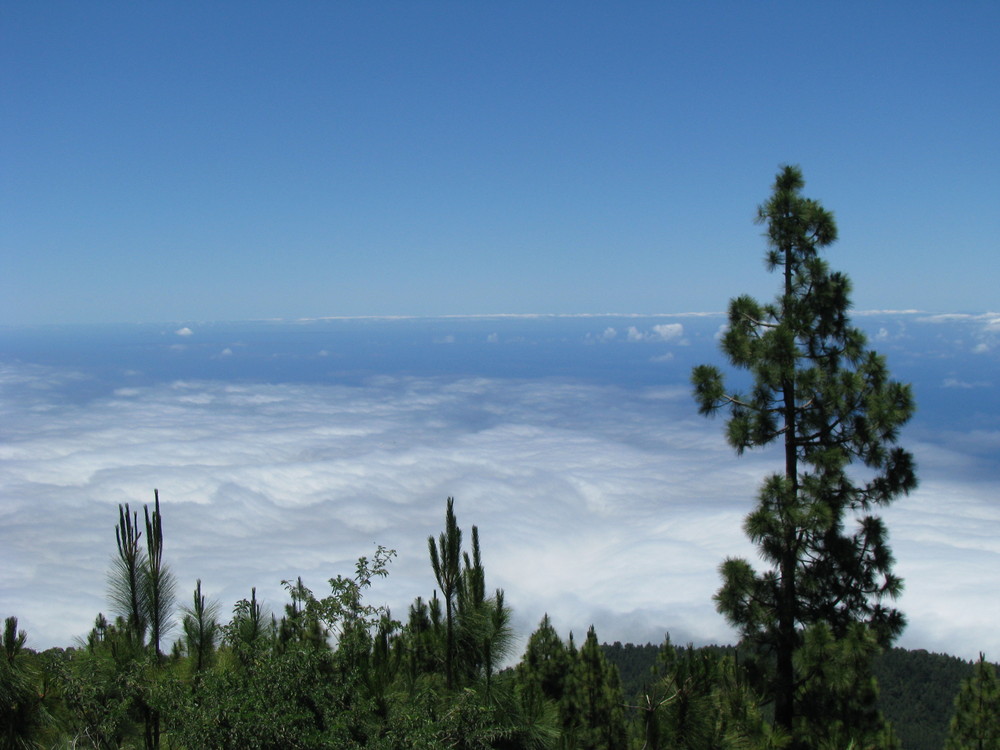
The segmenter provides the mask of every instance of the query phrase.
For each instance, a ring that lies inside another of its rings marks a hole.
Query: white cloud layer
[[[984,354],[994,351],[1000,343],[1000,314],[993,312],[977,314],[951,313],[931,315],[917,318],[918,322],[925,323],[951,325],[966,331],[972,336],[971,351],[976,354]]]
[[[675,641],[731,641],[734,635],[712,606],[719,563],[728,555],[754,555],[740,528],[760,478],[776,466],[773,452],[736,457],[722,440],[722,422],[699,419],[685,385],[643,390],[552,381],[375,377],[361,386],[234,384],[184,381],[124,389],[82,404],[55,397],[55,388],[73,373],[10,365],[1,373],[3,434],[0,443],[0,615],[17,614],[36,648],[68,644],[86,633],[99,610],[107,613],[105,574],[112,555],[118,503],[148,503],[158,487],[165,519],[166,557],[178,577],[180,599],[186,601],[197,577],[226,610],[254,586],[276,612],[284,600],[279,581],[300,575],[316,591],[378,543],[400,551],[387,579],[371,592],[401,617],[414,596],[429,596],[434,587],[425,540],[442,528],[445,498],[454,495],[460,526],[480,528],[489,587],[504,587],[524,637],[547,611],[560,630],[581,633],[594,622],[602,640],[659,641],[668,629]],[[963,477],[961,444],[923,442],[913,445],[924,473],[922,489],[887,513],[893,546],[908,588],[901,604],[911,623],[901,644],[973,657],[980,650],[999,653],[1000,521],[996,484]]]

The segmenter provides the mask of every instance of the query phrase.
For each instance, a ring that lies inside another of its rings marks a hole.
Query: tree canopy
[[[743,527],[769,567],[760,573],[745,559],[730,558],[721,566],[723,584],[715,598],[718,609],[773,666],[773,677],[765,683],[778,725],[792,733],[795,746],[805,746],[813,734],[855,736],[880,724],[868,714],[874,687],[866,673],[871,654],[891,643],[905,625],[903,615],[889,604],[902,591],[902,582],[892,571],[893,561],[884,524],[874,513],[917,485],[912,455],[897,445],[899,431],[915,410],[909,386],[891,380],[884,358],[867,347],[864,334],[850,324],[850,282],[845,274],[831,270],[819,251],[838,239],[834,216],[819,203],[800,194],[805,183],[800,169],[788,165],[778,172],[770,198],[758,208],[758,221],[766,226],[768,270],[780,274],[780,289],[773,303],[761,303],[747,295],[731,299],[721,348],[733,369],[747,371],[752,381],[745,390],[729,388],[721,370],[702,364],[691,373],[695,399],[702,415],[727,411],[726,438],[737,453],[778,442],[783,448],[782,467],[764,481]],[[837,696],[832,684],[847,686]]]

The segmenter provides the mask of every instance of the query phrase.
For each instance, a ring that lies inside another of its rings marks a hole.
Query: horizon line
[[[726,316],[726,310],[709,311],[663,312],[587,312],[559,313],[555,312],[511,313],[383,314],[244,318],[184,318],[153,320],[112,321],[0,323],[0,329],[67,327],[76,326],[112,326],[247,323],[271,323],[304,324],[328,321],[397,321],[426,320],[499,320],[563,319],[592,319],[609,318],[630,319],[653,318],[698,318]],[[888,315],[927,315],[939,319],[955,319],[998,316],[992,310],[978,313],[934,312],[917,309],[869,309],[851,311],[855,316]]]

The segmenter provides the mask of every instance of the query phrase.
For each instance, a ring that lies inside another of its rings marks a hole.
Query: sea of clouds
[[[253,587],[277,615],[286,599],[280,581],[300,576],[316,592],[380,544],[398,551],[387,578],[376,583],[369,595],[404,620],[408,603],[435,590],[426,539],[442,530],[446,497],[454,497],[460,527],[479,526],[489,588],[503,588],[523,639],[547,611],[563,635],[595,625],[602,641],[659,642],[668,630],[674,642],[733,642],[735,635],[713,608],[718,566],[727,555],[755,556],[740,527],[762,477],[781,464],[771,449],[736,457],[722,438],[723,421],[698,417],[685,379],[692,363],[721,360],[713,341],[720,318],[646,320],[498,321],[440,321],[391,331],[370,322],[343,322],[330,338],[300,336],[317,323],[268,330],[266,337],[187,324],[150,336],[87,333],[66,351],[89,351],[91,356],[30,355],[23,330],[6,337],[0,359],[0,615],[16,614],[35,648],[69,644],[86,633],[99,610],[108,613],[106,578],[120,503],[139,511],[160,490],[168,562],[177,577],[179,601],[187,602],[196,581],[227,610]],[[959,655],[1000,654],[1000,419],[996,412],[996,316],[932,317],[911,313],[870,318],[871,337],[912,380],[927,411],[904,432],[904,445],[916,454],[922,486],[885,513],[906,592],[899,603],[911,622],[900,644]],[[392,359],[404,341],[420,356]],[[592,367],[595,371],[567,372],[566,361]],[[256,366],[233,365],[257,352]],[[289,372],[327,373],[296,379]],[[171,366],[171,356],[192,358]]]

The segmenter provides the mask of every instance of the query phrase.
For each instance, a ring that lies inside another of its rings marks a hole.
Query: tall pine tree
[[[564,695],[564,701],[575,703],[578,712],[569,732],[577,750],[626,750],[627,744],[624,705],[620,676],[617,667],[609,663],[601,650],[594,627],[590,626],[586,640],[576,656],[568,695]]]
[[[817,710],[849,715],[853,708],[833,699],[809,679],[813,661],[806,634],[813,627],[827,628],[827,637],[846,641],[851,652],[866,649],[867,637],[858,637],[857,623],[873,634],[877,645],[889,645],[905,625],[903,615],[883,602],[896,598],[903,584],[892,572],[893,560],[882,521],[872,513],[917,486],[912,456],[896,444],[899,430],[915,409],[909,387],[891,380],[883,358],[867,348],[863,333],[849,324],[850,282],[844,274],[830,270],[818,251],[836,241],[837,231],[832,214],[815,201],[801,196],[804,180],[798,167],[785,167],[778,173],[770,199],[758,209],[758,222],[767,225],[767,269],[781,273],[782,286],[774,302],[765,305],[746,295],[730,301],[722,349],[733,367],[750,372],[753,383],[745,393],[727,388],[719,369],[703,364],[692,371],[694,394],[702,415],[728,411],[727,439],[737,452],[778,443],[783,446],[783,468],[763,482],[755,509],[747,516],[744,529],[770,567],[759,573],[744,559],[728,559],[722,566],[723,585],[715,597],[718,608],[745,638],[766,653],[775,670],[767,687],[774,704],[776,724],[792,733],[794,747],[805,746],[811,733],[809,723]]]

